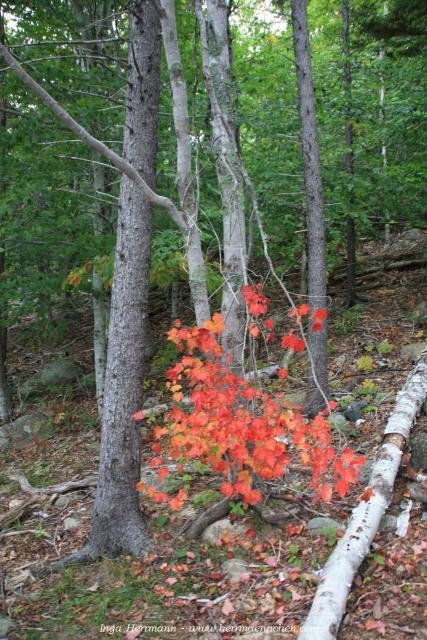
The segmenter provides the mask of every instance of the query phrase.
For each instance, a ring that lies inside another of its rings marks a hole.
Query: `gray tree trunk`
[[[345,102],[345,141],[347,150],[345,156],[345,165],[349,180],[350,206],[354,205],[353,186],[354,163],[353,140],[353,129],[351,113],[352,109],[352,100],[351,85],[352,81],[351,70],[350,47],[350,15],[349,0],[343,0],[342,5],[344,71],[343,78]],[[347,228],[347,264],[346,287],[346,306],[351,307],[355,305],[357,301],[355,277],[356,275],[356,227],[354,218],[351,211],[347,218],[346,224]]]
[[[298,100],[300,117],[307,215],[308,275],[308,285],[309,303],[311,308],[325,308],[327,304],[325,252],[325,233],[323,203],[323,192],[316,124],[314,90],[313,86],[307,17],[306,0],[291,0],[293,33],[298,92]],[[327,333],[325,321],[321,332],[313,332],[311,328],[313,323],[309,322],[308,343],[312,358],[312,364],[309,368],[308,383],[308,391],[305,404],[305,408],[308,413],[313,414],[326,405],[325,398],[329,396],[327,361]]]
[[[206,268],[202,248],[200,231],[198,227],[198,200],[195,186],[197,181],[192,168],[192,145],[190,133],[190,122],[188,110],[188,101],[187,88],[182,65],[178,42],[174,0],[160,0],[162,11],[161,15],[162,33],[173,99],[173,115],[177,144],[177,180],[182,210],[186,219],[188,229],[183,232],[188,264],[189,282],[197,323],[200,327],[206,320],[210,319],[210,311],[208,295]]]
[[[92,519],[92,529],[86,546],[75,559],[124,552],[136,555],[150,548],[145,522],[141,513],[135,485],[140,478],[140,445],[139,428],[132,418],[133,413],[141,406],[144,360],[145,327],[147,316],[152,220],[152,207],[147,197],[128,176],[123,176],[121,183],[114,276],[113,281],[107,364],[103,410],[99,477]],[[160,76],[160,26],[158,12],[150,0],[135,0],[130,7],[130,32],[125,126],[124,131],[124,156],[152,189],[154,184],[157,140]]]
[[[244,336],[245,308],[240,291],[245,282],[246,264],[245,199],[245,186],[233,122],[233,95],[231,73],[230,47],[228,17],[230,4],[225,0],[207,0],[205,13],[201,0],[196,0],[195,5],[200,31],[202,50],[203,73],[211,108],[212,143],[216,156],[216,168],[223,209],[223,270],[224,282],[221,308],[225,324],[225,329],[222,335],[222,345],[225,357],[231,356],[231,367],[238,373],[243,372],[244,356]]]
[[[92,272],[92,285],[94,328],[93,340],[94,342],[94,358],[96,389],[96,394],[99,416],[102,417],[102,412],[105,380],[107,357],[107,336],[109,316],[107,314],[106,292],[101,273],[97,270],[97,265],[94,265]],[[93,212],[93,228],[95,238],[104,235],[105,231],[105,224],[103,203],[99,200],[95,200]],[[105,167],[100,164],[93,164],[93,182],[95,193],[105,191]],[[99,156],[95,154],[94,160],[100,160]]]
[[[0,300],[0,421],[9,422],[11,409],[10,396],[7,377],[7,368],[6,364],[7,360],[7,307],[5,299],[1,297]],[[7,124],[5,109],[6,105],[0,93],[0,129],[5,131]],[[5,270],[5,249],[0,243],[0,278]],[[4,44],[4,26],[2,9],[0,5],[0,42]],[[0,178],[0,194],[3,190],[3,184]],[[3,81],[3,74],[0,74],[0,86]]]

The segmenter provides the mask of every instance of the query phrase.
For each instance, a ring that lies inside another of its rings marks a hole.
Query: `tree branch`
[[[169,198],[160,195],[153,191],[133,166],[125,159],[121,157],[102,142],[93,136],[81,125],[40,85],[28,74],[4,45],[0,43],[0,53],[8,65],[17,75],[45,104],[61,121],[93,150],[109,159],[112,164],[138,186],[153,205],[157,205],[166,210],[170,216],[182,231],[187,231],[187,225],[183,214]]]

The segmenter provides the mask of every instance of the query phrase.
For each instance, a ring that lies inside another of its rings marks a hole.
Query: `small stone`
[[[68,506],[70,501],[69,497],[64,495],[61,495],[55,500],[54,505],[57,508],[64,508]]]
[[[236,584],[240,582],[244,577],[249,576],[250,572],[250,568],[247,562],[240,558],[234,558],[223,562],[222,567],[223,572],[227,577],[231,584]]]
[[[416,482],[414,483],[409,483],[408,488],[410,492],[411,497],[415,500],[419,501],[427,505],[427,482],[422,482],[418,483]]]
[[[422,433],[410,439],[409,445],[409,449],[411,453],[411,457],[410,461],[411,465],[415,471],[427,470],[427,434]]]
[[[313,533],[326,533],[331,530],[336,531],[339,529],[343,529],[344,527],[343,523],[328,517],[315,517],[308,521],[307,528]]]
[[[328,420],[332,427],[332,429],[340,433],[341,432],[345,431],[348,426],[345,416],[339,413],[332,413],[328,416]]]
[[[6,639],[8,634],[16,625],[16,623],[10,618],[6,616],[2,615],[0,615],[0,640],[2,640]]]
[[[81,524],[82,524],[80,519],[78,517],[74,516],[68,516],[63,520],[64,530],[67,531],[74,530],[80,528]]]
[[[389,514],[385,514],[382,518],[380,522],[379,529],[379,531],[384,532],[396,531],[397,521],[397,517],[393,515]]]
[[[23,500],[16,498],[15,498],[11,500],[8,505],[9,509],[14,509],[22,505],[23,504]]]
[[[357,420],[362,419],[363,415],[362,410],[369,404],[365,400],[361,400],[354,403],[349,406],[344,412],[345,418],[351,422],[355,423]]]
[[[226,532],[234,536],[244,535],[247,529],[241,524],[232,524],[229,518],[224,518],[213,523],[206,528],[202,535],[202,540],[207,543],[214,545],[220,543],[222,534]]]

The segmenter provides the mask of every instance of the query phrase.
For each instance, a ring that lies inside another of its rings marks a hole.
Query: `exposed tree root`
[[[348,595],[356,572],[368,552],[379,525],[381,519],[392,499],[394,482],[401,462],[402,451],[408,438],[412,424],[420,411],[427,392],[427,352],[423,352],[419,361],[409,375],[406,383],[397,397],[395,407],[386,425],[384,440],[372,469],[369,485],[373,494],[365,500],[361,500],[354,509],[346,531],[326,563],[311,609],[299,636],[299,640],[312,640],[314,629],[316,640],[332,640],[336,638],[345,609]]]
[[[191,539],[199,537],[206,527],[207,527],[214,522],[226,516],[230,509],[230,502],[229,498],[225,497],[217,503],[213,505],[197,516],[195,520],[189,523],[188,527],[185,527],[185,536],[187,539]]]
[[[58,484],[40,488],[31,486],[25,475],[18,473],[16,474],[8,474],[9,480],[17,481],[24,492],[34,495],[40,495],[63,494],[72,491],[96,486],[98,479],[98,475],[91,475],[81,479],[63,482]]]

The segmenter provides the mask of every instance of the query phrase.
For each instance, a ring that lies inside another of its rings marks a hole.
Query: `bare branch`
[[[114,166],[136,184],[153,205],[157,205],[166,210],[181,230],[186,231],[187,225],[182,213],[170,199],[154,192],[137,171],[130,163],[92,135],[81,125],[40,85],[28,74],[4,45],[0,43],[0,53],[8,65],[18,76],[46,105],[62,122],[85,142],[90,148],[108,158]]]

